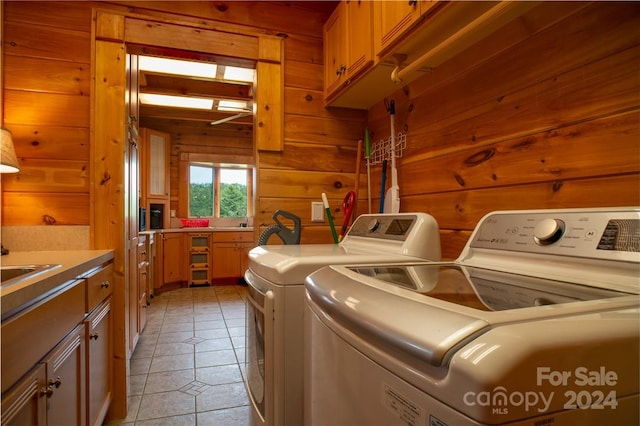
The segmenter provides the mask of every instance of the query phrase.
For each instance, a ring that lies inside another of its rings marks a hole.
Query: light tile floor
[[[170,291],[155,296],[147,310],[147,325],[141,336],[131,360],[129,410],[127,418],[118,422],[110,422],[109,425],[200,425],[240,426],[249,424],[249,402],[243,383],[241,368],[244,359],[245,333],[245,286],[239,285],[189,288]]]

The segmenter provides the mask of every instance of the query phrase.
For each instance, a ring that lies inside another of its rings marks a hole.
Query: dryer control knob
[[[565,227],[564,221],[557,219],[544,219],[537,224],[534,230],[534,241],[539,245],[548,245],[558,241],[562,237]]]
[[[374,218],[369,222],[368,229],[371,232],[373,232],[377,230],[381,224],[379,220]]]

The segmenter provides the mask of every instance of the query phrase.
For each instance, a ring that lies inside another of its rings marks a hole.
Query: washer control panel
[[[367,237],[388,240],[405,241],[409,236],[414,226],[418,220],[418,215],[414,213],[412,214],[369,214],[359,216],[354,222],[348,234],[349,236]]]
[[[548,254],[560,254],[581,257],[638,261],[640,257],[640,209],[605,209],[581,210],[568,210],[510,211],[492,213],[484,217],[476,228],[469,247]]]

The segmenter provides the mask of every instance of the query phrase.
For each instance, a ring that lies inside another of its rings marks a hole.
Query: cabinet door
[[[347,77],[350,78],[359,72],[370,67],[373,63],[372,23],[372,2],[359,0],[357,1],[350,1],[346,3],[347,21],[348,41],[342,41],[348,45]]]
[[[217,243],[213,245],[213,279],[222,278],[238,277],[242,275],[240,273],[241,265],[241,258],[237,243]]]
[[[373,26],[374,38],[374,50],[376,54],[382,56],[385,49],[395,41],[400,35],[421,18],[420,7],[417,0],[410,1],[378,1],[374,2],[374,22]]]
[[[324,51],[325,89],[325,96],[337,89],[342,82],[347,68],[347,57],[346,20],[344,12],[345,5],[341,2],[336,8],[334,12],[324,25]]]
[[[186,253],[183,242],[183,235],[180,233],[163,233],[163,264],[164,268],[163,275],[164,284],[179,281],[185,281],[186,279],[184,269]]]
[[[9,391],[2,395],[1,412],[1,424],[9,426],[18,425],[29,425],[38,426],[46,424],[46,364],[40,363],[21,380],[12,387]]]
[[[143,178],[145,185],[145,197],[169,197],[169,160],[170,138],[169,134],[154,130],[145,128],[142,133],[144,146],[143,147],[144,159]]]
[[[79,324],[45,359],[47,373],[48,397],[47,425],[80,425],[86,423],[85,350],[85,341],[84,324]]]
[[[95,309],[85,321],[86,330],[87,360],[87,408],[89,425],[102,425],[112,397],[112,362],[111,355],[112,351],[111,318],[111,297]]]

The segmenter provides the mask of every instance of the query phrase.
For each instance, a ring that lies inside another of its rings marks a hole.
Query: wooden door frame
[[[194,23],[136,14],[123,13],[107,10],[93,9],[92,43],[91,139],[90,208],[90,237],[92,249],[114,249],[113,336],[113,398],[108,418],[124,418],[127,414],[127,384],[129,372],[127,324],[128,271],[127,250],[132,249],[127,229],[127,195],[126,156],[127,148],[125,96],[126,88],[125,60],[128,46],[139,45],[220,55],[256,61],[256,83],[254,125],[254,150],[283,151],[284,108],[283,39],[275,35],[265,34],[240,26],[205,20]]]

